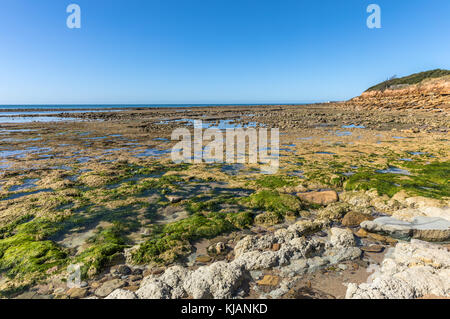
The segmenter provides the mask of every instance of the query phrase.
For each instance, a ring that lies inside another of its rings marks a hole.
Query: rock
[[[338,264],[338,267],[339,269],[344,271],[348,269],[348,266],[344,264]]]
[[[361,223],[361,227],[370,232],[378,232],[387,234],[395,238],[404,239],[414,238],[429,241],[446,241],[450,239],[450,221],[440,218],[436,218],[419,216],[413,218],[411,222],[399,220],[392,217],[382,217],[378,218],[373,221],[366,221]]]
[[[100,297],[105,297],[112,293],[115,289],[122,288],[125,284],[125,282],[119,279],[115,279],[104,282],[97,290],[96,288],[95,294]]]
[[[361,238],[365,238],[368,237],[368,233],[369,234],[365,229],[361,228],[354,234],[357,236]]]
[[[368,220],[373,220],[373,217],[369,215],[357,212],[352,211],[352,212],[347,213],[342,220],[342,225],[347,227],[358,226],[359,226],[361,222]]]
[[[170,203],[175,203],[180,202],[183,198],[184,197],[173,195],[169,195],[165,197],[169,200]]]
[[[115,274],[124,275],[124,276],[129,275],[133,272],[132,271],[128,266],[124,265],[120,265],[116,266],[111,269],[111,273]]]
[[[217,262],[207,266],[201,267],[189,274],[183,284],[183,287],[187,293],[197,299],[213,298],[218,299],[228,299],[235,295],[245,280],[251,278],[248,272],[244,271],[243,267],[235,263]]]
[[[190,271],[183,267],[177,265],[166,269],[162,275],[158,277],[151,275],[143,279],[141,283],[140,287],[136,292],[137,296],[142,299],[175,299],[182,298],[186,297],[186,292],[183,287],[183,283]]]
[[[326,221],[341,221],[343,216],[349,211],[350,207],[350,205],[346,203],[336,202],[338,203],[333,203],[317,211],[317,217],[319,220]]]
[[[87,289],[83,288],[73,287],[74,288],[70,288],[67,292],[67,295],[72,299],[79,299],[84,298],[87,294]]]
[[[207,250],[209,254],[214,255],[221,255],[227,252],[227,248],[224,242],[219,242],[210,246],[209,246]]]
[[[336,202],[339,200],[338,195],[335,191],[324,191],[320,192],[315,192],[297,193],[297,196],[303,201],[304,201],[315,204],[326,205]]]
[[[422,216],[427,217],[431,217],[442,218],[450,221],[450,207],[443,208],[437,207],[420,207],[418,208],[407,208],[399,210],[393,213],[392,216],[397,219],[410,222],[416,217]]]
[[[380,245],[372,245],[368,246],[362,247],[360,249],[363,251],[367,252],[378,253],[383,251],[384,249],[384,247]]]
[[[133,285],[125,287],[122,289],[134,292],[136,292],[140,287],[136,285]]]
[[[260,225],[270,226],[275,225],[281,223],[283,219],[282,218],[279,213],[273,212],[263,212],[265,213],[258,214],[255,218],[254,220],[255,224]]]
[[[201,263],[207,263],[213,260],[212,259],[210,256],[205,255],[201,255],[196,257],[195,261]]]
[[[135,293],[131,291],[122,289],[116,289],[105,298],[106,299],[137,299],[137,297]]]
[[[114,266],[120,264],[122,264],[126,262],[126,258],[124,253],[115,253],[110,259],[108,263],[108,266]]]
[[[388,251],[381,265],[368,279],[367,283],[357,284],[352,283],[347,286],[346,298],[359,299],[408,299],[419,298],[428,295],[444,296],[446,297],[450,296],[450,252],[441,246],[414,239],[409,243],[400,243]]]
[[[280,278],[277,276],[269,275],[265,275],[262,280],[257,281],[257,284],[261,286],[276,286],[279,284]]]
[[[272,251],[278,251],[280,249],[281,245],[282,244],[276,243],[275,242],[272,246]]]
[[[331,227],[331,232],[330,241],[333,246],[342,247],[350,247],[355,246],[355,241],[354,236],[351,230],[350,229],[332,228]]]
[[[226,252],[226,245],[222,242],[218,242],[215,246],[215,248],[216,254],[220,255]]]

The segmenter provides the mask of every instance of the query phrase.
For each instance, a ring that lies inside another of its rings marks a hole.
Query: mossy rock
[[[252,208],[264,211],[269,211],[278,213],[282,215],[286,214],[288,212],[293,212],[295,213],[299,211],[303,208],[301,201],[295,196],[288,194],[281,194],[275,191],[264,190],[258,192],[243,200],[243,202]]]
[[[273,212],[265,212],[261,214],[260,214],[255,217],[255,224],[259,225],[270,226],[278,224],[282,222],[283,221],[283,217],[279,213]]]

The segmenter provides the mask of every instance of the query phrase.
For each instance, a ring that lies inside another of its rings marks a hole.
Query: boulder
[[[381,265],[368,279],[367,283],[358,284],[350,283],[347,287],[346,298],[351,299],[407,299],[420,298],[428,295],[432,295],[450,297],[450,251],[440,245],[425,242],[414,239],[407,243],[399,243],[393,248],[389,249]]]
[[[418,216],[413,218],[410,222],[401,220],[391,217],[381,217],[374,220],[361,223],[362,228],[370,232],[375,232],[387,234],[395,238],[404,239],[414,238],[429,241],[433,241],[440,242],[450,240],[450,221],[440,218]]]
[[[79,299],[84,298],[87,294],[87,290],[86,288],[72,287],[74,288],[70,288],[67,292],[67,295],[72,299]]]
[[[115,289],[122,288],[125,284],[125,282],[119,279],[114,279],[104,282],[95,292],[95,294],[100,297],[105,297],[112,293]]]
[[[331,190],[329,191],[317,191],[311,192],[297,193],[297,196],[303,201],[315,204],[323,205],[327,205],[338,201],[339,199],[338,195],[335,191]]]
[[[358,226],[364,221],[369,220],[373,220],[373,217],[369,215],[363,213],[351,211],[352,212],[347,213],[342,220],[342,225],[346,226],[347,227]]]

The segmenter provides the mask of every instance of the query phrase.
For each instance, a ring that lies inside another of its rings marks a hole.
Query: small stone
[[[46,271],[46,274],[51,274],[57,271],[59,269],[57,268],[59,267],[55,266],[50,268]]]
[[[349,267],[344,264],[340,264],[339,263],[338,268],[345,271],[347,269],[349,269],[347,268]]]
[[[102,283],[100,282],[94,282],[90,284],[91,288],[96,289],[102,285]]]
[[[121,275],[130,275],[132,272],[130,268],[128,266],[124,265],[119,265],[115,267],[114,267],[112,271],[113,272],[115,272]]]
[[[369,238],[376,241],[384,243],[392,244],[396,244],[397,242],[398,241],[390,237],[381,235],[379,234],[371,233],[361,228],[354,234],[357,236],[361,238]]]
[[[165,197],[169,200],[170,203],[175,203],[180,202],[183,198],[184,197],[174,195],[170,195]]]
[[[72,299],[79,299],[84,298],[87,294],[87,289],[83,288],[79,288],[75,287],[73,288],[72,288],[67,291],[67,295]]]
[[[361,228],[354,234],[357,236],[361,238],[365,238],[368,237],[368,232],[362,228]]]
[[[140,275],[131,275],[129,278],[129,280],[133,282],[141,280],[143,277]]]
[[[262,280],[257,281],[257,284],[263,286],[277,286],[279,282],[280,278],[277,276],[269,275],[265,275]]]
[[[209,256],[205,255],[201,255],[196,257],[196,262],[203,263],[207,263],[211,261],[213,259]]]
[[[255,280],[260,279],[263,274],[262,271],[256,270],[252,271],[250,271],[250,276]]]
[[[282,246],[278,243],[274,243],[272,246],[272,251],[278,251],[281,247]]]
[[[117,254],[113,255],[108,264],[110,266],[112,266],[125,263],[126,259],[124,254],[122,253],[115,253]]]
[[[369,220],[373,220],[373,217],[369,215],[358,212],[352,212],[354,211],[347,213],[342,220],[342,225],[349,227],[355,226],[359,226],[363,221]]]
[[[215,246],[215,250],[218,255],[219,255],[225,252],[226,251],[226,247],[224,243],[222,242],[218,242]]]
[[[138,268],[134,269],[132,271],[133,276],[134,275],[141,275],[143,274],[143,270]]]
[[[311,192],[301,193],[297,193],[297,196],[303,201],[304,201],[315,204],[323,205],[327,205],[338,201],[339,199],[338,195],[336,191],[330,190],[332,191]]]
[[[259,214],[255,217],[254,221],[256,225],[260,225],[269,226],[275,225],[283,221],[282,217],[278,213],[274,212],[266,212]]]
[[[383,251],[384,249],[384,247],[380,245],[371,245],[369,246],[361,247],[360,249],[366,252],[378,253]]]

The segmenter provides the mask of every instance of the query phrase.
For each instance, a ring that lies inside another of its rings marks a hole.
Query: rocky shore
[[[128,109],[114,112],[70,113],[51,115],[71,119],[66,121],[0,125],[0,297],[5,298],[106,298],[110,299],[165,298],[419,298],[450,297],[450,196],[449,119],[446,107],[433,107],[434,112],[412,108],[370,108],[354,99],[346,103],[331,103],[301,106],[236,106],[160,109]],[[175,143],[170,138],[173,128],[184,127],[191,129],[194,119],[200,119],[208,127],[276,127],[280,128],[280,169],[275,175],[261,174],[258,164],[175,164],[170,159],[170,150]],[[80,282],[69,283],[77,264]],[[448,96],[441,92],[435,100],[446,105]],[[372,93],[364,97],[364,103],[371,103]]]

